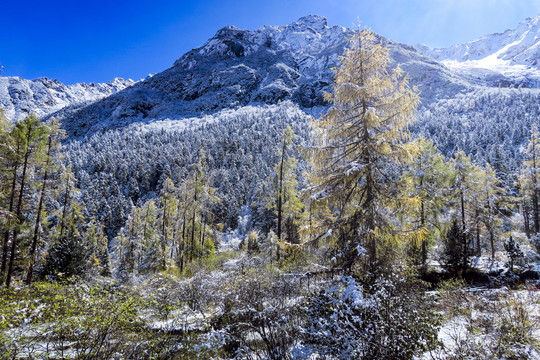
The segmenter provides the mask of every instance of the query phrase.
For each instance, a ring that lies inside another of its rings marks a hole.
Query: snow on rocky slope
[[[67,86],[46,78],[30,81],[17,78],[0,78],[0,107],[7,108],[10,118],[22,118],[32,111],[41,116],[56,116],[60,119],[71,136],[81,137],[139,122],[148,123],[156,120],[189,118],[250,105],[273,104],[288,100],[297,104],[306,112],[317,117],[329,106],[324,99],[324,91],[330,91],[333,80],[333,67],[339,66],[339,58],[353,30],[336,25],[328,26],[326,18],[310,14],[286,26],[264,26],[256,30],[245,30],[230,26],[221,29],[202,46],[185,53],[168,69],[135,84],[120,80],[107,84],[90,85],[82,84]],[[389,48],[392,66],[401,65],[413,85],[418,85],[421,92],[422,106],[428,107],[442,99],[447,99],[485,87],[515,87],[519,85],[530,87],[540,87],[540,69],[536,62],[538,56],[537,37],[540,19],[527,19],[517,29],[446,49],[431,49],[420,46],[414,47],[381,37],[381,41]]]
[[[44,77],[33,80],[28,80],[17,77],[0,77],[0,108],[6,110],[8,118],[14,121],[19,120],[27,116],[31,113],[35,113],[39,117],[43,117],[53,113],[67,106],[78,106],[99,100],[133,85],[135,81],[117,78],[107,83],[90,84],[82,83],[71,85],[66,85],[56,80],[52,80]]]
[[[169,118],[191,117],[224,109],[261,104],[276,104],[281,101],[290,100],[296,103],[307,112],[315,116],[325,111],[327,105],[323,97],[324,91],[330,91],[333,80],[333,67],[339,66],[339,57],[342,53],[352,30],[337,25],[329,27],[324,16],[309,15],[285,26],[264,26],[254,31],[228,26],[221,29],[201,47],[191,50],[178,59],[172,67],[127,89],[81,109],[66,109],[54,115],[60,117],[71,135],[82,136],[109,129],[122,127],[134,122],[146,122]],[[441,64],[423,55],[414,48],[380,37],[390,51],[393,65],[400,64],[408,74],[413,84],[421,85],[423,101],[430,102],[439,97],[451,96],[471,87],[472,83],[454,74]]]
[[[490,80],[496,85],[507,86],[512,85],[516,86],[535,87],[540,86],[540,26],[540,15],[535,18],[529,18],[519,24],[515,29],[489,35],[474,41],[461,44],[457,44],[447,48],[438,48],[432,49],[418,44],[417,49],[423,53],[464,75],[479,79]]]

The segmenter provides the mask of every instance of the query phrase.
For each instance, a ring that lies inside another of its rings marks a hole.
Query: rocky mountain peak
[[[329,26],[326,18],[316,15],[308,15],[284,26],[264,26],[255,30],[247,30],[232,26],[223,27],[203,45],[188,52],[179,58],[172,67],[130,86],[117,79],[107,84],[109,96],[96,102],[96,97],[77,96],[89,103],[83,107],[74,105],[70,100],[60,104],[46,96],[36,95],[52,109],[64,108],[54,115],[60,118],[71,135],[83,136],[107,129],[121,127],[134,122],[149,122],[165,119],[180,119],[248,105],[275,104],[289,99],[316,116],[325,110],[328,105],[324,98],[324,92],[330,91],[334,76],[333,68],[339,65],[339,58],[347,44],[347,36],[354,31],[337,25]],[[481,40],[446,49],[415,48],[380,37],[391,53],[391,66],[400,65],[408,75],[412,84],[420,86],[423,106],[478,86],[498,87],[525,84],[530,87],[540,86],[535,79],[520,71],[534,69],[532,65],[514,67],[515,73],[504,73],[495,69],[470,72],[451,66],[452,62],[464,65],[468,60],[446,60],[461,53],[482,54],[487,60],[493,61],[493,49],[507,49],[506,55],[517,51],[511,62],[528,55],[531,62],[540,56],[532,51],[537,48],[535,37],[526,34],[535,34],[540,18],[524,21],[519,44],[515,39],[508,43],[507,38],[512,37],[513,31],[493,35],[491,39],[504,39],[499,42]],[[8,109],[13,101],[33,95],[19,86],[2,89],[0,80],[0,107],[3,94],[10,93],[5,97]],[[99,89],[103,84],[84,84],[77,88],[80,95],[94,87]],[[48,89],[66,86],[43,79],[37,82]],[[510,60],[495,58],[505,70]],[[519,52],[520,46],[528,44],[523,52]],[[50,113],[50,109],[39,115]]]
[[[327,24],[327,20],[325,17],[317,15],[309,15],[302,17],[299,19],[294,23],[292,24],[304,25],[310,27],[315,30],[320,31],[324,29],[328,26]]]

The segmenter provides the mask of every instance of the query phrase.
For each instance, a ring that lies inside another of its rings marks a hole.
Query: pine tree
[[[146,273],[158,271],[165,269],[165,255],[162,251],[158,230],[158,210],[153,199],[151,199],[143,205],[141,212],[142,228],[140,233],[141,237],[139,240],[142,245],[142,249],[141,260],[139,264],[139,271],[142,273]]]
[[[89,249],[84,240],[82,230],[85,222],[82,213],[82,208],[75,200],[71,199],[64,207],[62,220],[61,231],[57,228],[54,235],[58,236],[52,245],[46,257],[44,269],[44,275],[67,277],[76,276],[84,276],[88,268],[88,260],[90,253]]]
[[[524,221],[526,226],[526,230],[530,230],[529,221],[529,212],[532,208],[533,227],[533,231],[536,236],[540,231],[540,211],[539,196],[540,186],[539,182],[540,170],[540,133],[536,125],[533,125],[529,142],[526,151],[526,159],[523,163],[524,167],[521,171],[519,178],[524,214]],[[530,231],[525,232],[530,236]]]
[[[1,172],[0,172],[2,188],[0,193],[2,218],[1,227],[2,231],[1,235],[2,243],[2,247],[0,271],[0,286],[3,282],[7,263],[7,258],[8,252],[10,231],[15,219],[14,212],[15,190],[17,179],[17,173],[19,165],[19,158],[20,142],[15,143],[13,135],[13,128],[12,124],[8,122],[4,115],[4,111],[0,109],[0,148]]]
[[[514,267],[515,263],[522,259],[524,255],[518,243],[510,236],[508,242],[505,242],[504,245],[505,250],[509,259],[509,261],[508,265],[510,269],[511,272],[514,272]]]
[[[463,247],[464,238],[465,240],[470,236],[464,232],[457,219],[454,219],[450,228],[447,232],[443,239],[443,251],[441,261],[446,267],[450,271],[453,273],[461,272],[467,269],[469,256],[469,249]]]
[[[188,190],[188,208],[187,216],[191,217],[190,222],[190,238],[186,248],[189,249],[189,261],[191,262],[195,258],[203,254],[201,252],[204,245],[205,238],[206,226],[211,223],[212,213],[212,206],[218,202],[219,200],[215,194],[215,189],[210,186],[210,181],[207,177],[208,170],[207,167],[206,156],[203,150],[201,150],[199,156],[198,162],[194,166],[194,171],[184,188]],[[197,228],[199,231],[200,242],[196,242],[196,236]]]
[[[288,155],[295,136],[294,131],[290,125],[285,129],[282,139],[282,143],[279,155],[279,160],[274,169],[275,174],[273,190],[268,205],[269,209],[274,209],[277,219],[277,236],[279,240],[276,251],[277,256],[276,260],[280,261],[280,246],[285,242],[292,244],[299,244],[298,231],[298,218],[303,205],[298,195],[298,183],[295,172],[297,164],[297,158]]]
[[[466,155],[462,150],[458,150],[455,154],[452,162],[454,169],[454,174],[453,185],[449,190],[454,193],[454,198],[458,207],[457,210],[460,216],[462,240],[461,245],[462,249],[461,253],[463,257],[462,262],[462,268],[466,269],[468,265],[470,256],[474,254],[473,250],[474,246],[472,241],[473,237],[473,233],[476,233],[477,245],[479,242],[482,204],[475,200],[481,197],[482,189],[482,178],[483,170],[478,166],[472,163],[470,157]]]
[[[416,90],[408,85],[407,79],[400,68],[389,70],[388,51],[371,31],[364,30],[354,34],[349,41],[349,47],[341,59],[340,66],[336,69],[333,92],[325,97],[333,105],[321,120],[313,123],[316,145],[312,150],[316,171],[314,178],[318,200],[328,200],[334,219],[332,236],[337,239],[344,263],[351,264],[358,254],[359,245],[366,247],[371,265],[376,265],[378,248],[388,239],[393,238],[394,229],[384,210],[394,201],[396,195],[391,164],[400,164],[409,156],[405,142],[409,135],[408,126],[412,121],[414,112],[419,102]]]
[[[86,257],[87,269],[90,273],[105,276],[109,276],[111,273],[107,238],[100,223],[99,223],[94,219],[91,220],[83,234],[83,244],[85,245],[87,253]]]
[[[78,201],[80,191],[75,187],[75,177],[71,170],[71,166],[62,169],[60,181],[60,187],[57,191],[58,203],[60,205],[51,215],[51,223],[56,224],[48,230],[47,236],[52,243],[45,258],[44,275],[61,275],[67,277],[74,276],[84,276],[88,268],[88,260],[93,251],[85,241],[84,234],[86,222],[83,213],[83,208]]]
[[[32,238],[32,242],[29,257],[30,261],[26,281],[29,286],[32,282],[33,270],[36,260],[38,241],[41,234],[41,227],[43,219],[46,219],[45,201],[49,187],[51,172],[55,170],[58,166],[57,162],[63,159],[60,149],[61,146],[60,141],[64,138],[65,134],[60,128],[60,123],[53,118],[47,124],[49,129],[49,133],[44,157],[41,161],[42,173],[41,185],[38,205],[36,211],[36,218]]]
[[[170,178],[166,178],[163,185],[160,201],[161,212],[159,221],[161,225],[160,234],[161,238],[160,242],[161,250],[166,259],[174,259],[177,246],[176,242],[178,231],[177,224],[178,226],[178,213],[179,205],[177,197],[178,195],[178,189],[174,186],[173,182]],[[166,255],[170,250],[170,255]]]
[[[418,245],[420,245],[420,264],[425,271],[428,252],[428,242],[436,236],[436,229],[440,228],[439,217],[445,209],[445,205],[447,201],[447,197],[446,193],[449,185],[451,172],[450,165],[445,162],[443,156],[439,154],[434,144],[430,141],[421,137],[415,140],[416,153],[414,153],[413,160],[409,166],[409,170],[402,175],[402,180],[405,185],[404,189],[405,193],[401,195],[417,200],[412,202],[412,214],[406,214],[404,221],[413,223],[419,229],[418,233],[422,235],[418,237],[420,244],[415,241],[411,244],[413,253],[413,259],[417,258]],[[404,209],[406,213],[411,211],[411,209]]]
[[[16,184],[18,165],[22,166],[22,170],[18,184],[19,188],[16,194],[14,185],[12,188],[10,206],[15,212],[16,223],[12,231],[11,240],[11,248],[9,251],[9,259],[6,259],[7,263],[7,270],[5,283],[6,287],[10,287],[14,268],[15,258],[18,251],[18,240],[22,227],[26,220],[23,216],[23,209],[25,206],[25,195],[28,191],[29,186],[28,181],[28,176],[35,164],[35,159],[40,157],[48,137],[48,127],[43,123],[34,115],[31,115],[13,127],[13,136],[17,144],[17,152],[13,175],[13,180],[12,184]],[[9,237],[9,230],[5,237],[5,244]],[[12,208],[14,199],[16,202],[16,206]],[[3,258],[2,268],[4,268],[5,263]]]
[[[505,190],[502,186],[495,170],[487,163],[483,173],[483,177],[481,181],[482,189],[480,196],[477,200],[482,208],[481,219],[488,233],[491,252],[491,259],[494,260],[495,256],[495,241],[498,234],[498,230],[502,223],[500,215],[500,209],[504,207],[506,209],[510,208],[509,202],[505,200]]]

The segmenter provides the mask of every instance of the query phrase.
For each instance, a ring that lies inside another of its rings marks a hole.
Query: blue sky
[[[117,76],[137,80],[151,73],[163,71],[185,52],[201,45],[221,27],[231,25],[247,29],[255,29],[263,25],[286,25],[307,14],[317,14],[327,17],[329,24],[354,27],[358,20],[365,26],[392,39],[410,44],[421,43],[436,47],[472,40],[487,34],[513,28],[527,17],[536,17],[540,12],[540,0],[287,0],[217,0],[201,1],[95,0],[91,1],[69,0],[1,0],[0,7],[0,65],[4,67],[2,76],[19,76],[30,79],[45,76],[70,84],[78,82],[106,82]]]

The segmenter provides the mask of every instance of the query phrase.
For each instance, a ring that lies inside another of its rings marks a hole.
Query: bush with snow
[[[414,356],[437,346],[437,331],[439,319],[430,308],[430,303],[423,293],[418,283],[408,277],[397,275],[391,275],[377,279],[372,285],[362,286],[354,277],[344,276],[331,286],[312,296],[305,305],[306,322],[301,330],[304,344],[293,351],[296,359],[307,359],[314,355],[339,359],[410,359]]]

